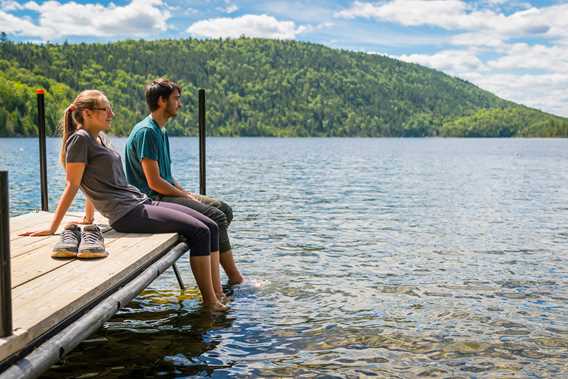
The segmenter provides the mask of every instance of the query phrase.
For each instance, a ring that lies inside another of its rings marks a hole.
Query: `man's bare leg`
[[[240,284],[244,282],[244,278],[239,271],[234,260],[233,255],[231,250],[226,251],[220,254],[220,263],[223,268],[229,279],[229,284]]]

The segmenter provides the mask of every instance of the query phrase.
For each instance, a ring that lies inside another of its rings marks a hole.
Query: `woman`
[[[215,288],[220,288],[219,261],[219,242],[217,225],[211,220],[198,212],[183,206],[169,203],[153,202],[136,188],[127,184],[120,155],[111,149],[103,132],[111,127],[111,122],[114,115],[110,103],[102,92],[95,90],[88,90],[80,93],[71,105],[66,109],[62,125],[63,142],[60,155],[61,161],[66,170],[66,186],[58,204],[50,229],[24,233],[24,235],[37,236],[51,235],[55,233],[80,187],[86,196],[85,214],[84,223],[92,223],[95,208],[108,219],[111,226],[119,232],[134,233],[166,233],[177,232],[186,237],[191,251],[190,260],[192,270],[205,304],[217,310],[224,310],[228,308],[220,302],[221,293],[215,292]]]

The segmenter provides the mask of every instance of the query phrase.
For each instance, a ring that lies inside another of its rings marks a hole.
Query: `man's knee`
[[[203,213],[217,224],[216,226],[218,226],[222,228],[227,228],[228,224],[227,218],[224,212],[217,208],[213,207],[209,207],[209,209]]]
[[[225,216],[226,218],[227,225],[231,223],[233,219],[233,212],[231,207],[226,203],[222,201],[220,201],[220,205],[219,208]]]

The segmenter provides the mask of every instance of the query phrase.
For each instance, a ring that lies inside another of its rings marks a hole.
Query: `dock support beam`
[[[41,194],[41,209],[46,212],[49,210],[48,197],[47,169],[46,156],[46,136],[45,113],[44,90],[41,89],[36,90],[37,98],[38,117],[39,143],[40,165]]]
[[[73,349],[83,340],[96,331],[122,307],[126,305],[145,288],[187,251],[188,247],[186,243],[180,243],[130,282],[102,301],[76,321],[38,347],[25,357],[16,362],[4,372],[0,374],[0,379],[30,379],[38,377],[54,363],[58,361]]]
[[[12,316],[11,285],[10,250],[9,210],[9,205],[8,172],[4,171],[0,171],[0,276],[0,338],[11,336],[13,331]]]

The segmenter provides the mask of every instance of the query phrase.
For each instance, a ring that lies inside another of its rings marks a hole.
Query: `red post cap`
[[[36,92],[36,94],[43,94],[46,92],[42,89],[37,89]]]

